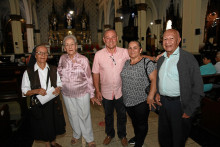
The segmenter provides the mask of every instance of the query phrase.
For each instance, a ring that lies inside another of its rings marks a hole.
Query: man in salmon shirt
[[[105,131],[107,135],[103,142],[104,145],[108,145],[115,136],[114,121],[114,108],[116,109],[117,115],[117,132],[118,136],[121,140],[122,146],[127,146],[128,144],[126,136],[126,122],[127,120],[125,107],[123,103],[122,93],[121,89],[122,83],[120,75],[125,62],[129,57],[127,50],[123,48],[117,47],[117,42],[118,38],[117,34],[115,30],[109,29],[104,33],[103,40],[105,44],[105,48],[97,52],[96,53],[94,59],[92,71],[93,73],[94,86],[96,91],[96,95],[98,99],[102,101],[105,112]],[[101,90],[100,92],[99,82],[101,85]]]

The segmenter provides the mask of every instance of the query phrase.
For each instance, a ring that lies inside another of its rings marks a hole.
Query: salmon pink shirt
[[[109,100],[113,100],[113,98],[117,99],[121,97],[122,95],[122,82],[120,74],[124,65],[125,61],[129,59],[129,57],[127,49],[116,47],[116,49],[115,53],[112,54],[108,52],[109,51],[105,48],[97,52],[96,53],[94,59],[93,65],[92,72],[96,74],[100,74],[101,92],[103,97]]]
[[[93,82],[91,74],[91,70],[90,66],[89,61],[86,57],[78,53],[77,52],[73,59],[74,61],[75,59],[75,63],[73,63],[73,62],[68,55],[69,54],[65,54],[60,57],[59,64],[57,69],[59,74],[61,78],[62,84],[62,94],[65,96],[73,98],[81,97],[88,93],[90,94],[90,98],[93,98],[95,89],[93,85]]]

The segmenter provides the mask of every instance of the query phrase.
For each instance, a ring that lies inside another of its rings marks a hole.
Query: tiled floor
[[[94,135],[95,140],[97,147],[120,147],[122,146],[120,141],[117,136],[113,139],[109,145],[103,145],[102,143],[106,135],[104,129],[105,131],[105,127],[101,125],[104,120],[104,115],[103,106],[91,105],[91,111],[93,127]],[[149,118],[149,130],[146,138],[145,141],[144,147],[159,147],[157,135],[158,123],[158,115],[153,112],[151,112]],[[69,123],[67,114],[66,113],[65,109],[64,107],[64,112],[67,126],[66,127],[66,132],[63,136],[58,136],[56,141],[61,145],[64,147],[73,147],[70,142],[72,135],[72,129]],[[133,129],[130,118],[128,116],[127,127],[127,138],[129,139],[134,136]],[[189,138],[186,144],[186,147],[200,147],[200,145],[199,145],[191,139]],[[80,139],[80,140],[74,147],[85,147],[88,146],[85,141],[84,139]],[[38,141],[34,141],[33,147],[45,147],[44,143]],[[116,125],[116,120],[115,122],[115,127]],[[128,145],[130,146],[132,147],[132,145]]]

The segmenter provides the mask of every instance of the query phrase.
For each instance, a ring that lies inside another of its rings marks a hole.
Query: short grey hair
[[[105,31],[103,35],[103,38],[105,38],[106,33],[110,31],[116,32],[115,33],[117,37],[117,32],[113,29],[109,29],[105,30]]]
[[[65,45],[65,41],[70,38],[74,40],[75,44],[77,44],[77,40],[75,36],[73,35],[66,35],[68,36],[64,37],[63,42],[64,47]]]

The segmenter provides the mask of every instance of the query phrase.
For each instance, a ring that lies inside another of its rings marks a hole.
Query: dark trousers
[[[118,99],[108,100],[104,98],[103,99],[102,101],[105,112],[105,131],[107,135],[112,137],[112,139],[115,135],[114,122],[114,108],[116,109],[117,115],[117,133],[119,138],[127,137],[126,136],[126,124],[127,120],[126,111],[123,101],[123,97],[122,97]]]
[[[135,141],[135,147],[142,147],[143,144],[148,131],[148,122],[149,110],[149,106],[146,101],[134,106],[130,107],[126,107],[127,112],[130,117],[132,121],[133,129],[134,127]]]
[[[162,105],[160,109],[159,116],[159,124],[158,129],[159,129],[158,133],[159,137],[159,142],[161,146],[162,147],[184,147],[185,145],[185,143],[189,135],[191,127],[191,121],[189,117],[188,119],[182,118],[183,113],[180,100],[178,99],[169,99],[168,97],[162,96],[161,97],[161,101]]]

